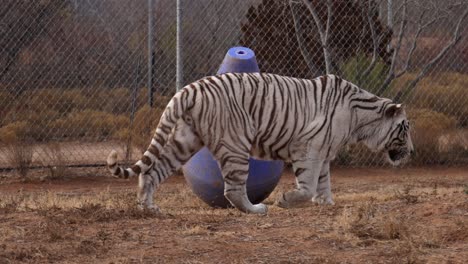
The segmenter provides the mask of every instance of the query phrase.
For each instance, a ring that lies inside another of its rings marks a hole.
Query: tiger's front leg
[[[330,167],[329,161],[325,161],[323,165],[322,166],[318,181],[317,193],[316,194],[312,199],[312,201],[317,203],[320,204],[324,204],[333,205],[334,203],[332,196],[331,188]]]
[[[306,160],[300,161],[293,162],[293,168],[296,178],[296,188],[283,194],[277,202],[278,207],[287,208],[295,206],[304,202],[309,201],[316,195],[317,191],[318,181],[321,168],[323,161],[321,160]]]
[[[247,195],[246,182],[247,182],[249,165],[248,158],[235,157],[231,156],[232,157],[224,157],[225,160],[221,162],[222,164],[222,172],[224,179],[224,194],[227,200],[229,200],[232,205],[241,211],[246,213],[261,214],[267,214],[267,205],[260,203],[255,205],[250,202]]]

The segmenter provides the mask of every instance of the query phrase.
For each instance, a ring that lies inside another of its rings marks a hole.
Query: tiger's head
[[[363,139],[364,143],[371,149],[385,153],[386,157],[390,164],[396,166],[407,161],[414,150],[410,134],[410,125],[405,112],[404,107],[400,104],[391,103],[386,108],[382,117],[378,119],[378,122],[374,122],[367,130]]]
[[[391,122],[391,126],[385,141],[384,150],[386,154],[388,161],[393,165],[397,166],[402,162],[406,162],[411,154],[413,154],[414,150],[410,133],[410,124],[407,118],[406,113],[404,109],[401,104],[398,104],[389,106],[385,113],[385,118]]]

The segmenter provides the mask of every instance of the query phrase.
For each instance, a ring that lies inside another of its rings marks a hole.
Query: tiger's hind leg
[[[277,204],[279,207],[286,208],[292,207],[307,201],[309,201],[315,196],[317,192],[318,180],[323,161],[319,160],[306,160],[300,161],[293,162],[293,168],[296,178],[296,189],[286,192],[278,199]]]
[[[248,198],[247,193],[246,184],[248,176],[249,164],[248,158],[249,156],[247,151],[244,155],[238,155],[234,156],[232,152],[228,154],[228,152],[218,158],[219,163],[220,163],[225,185],[224,190],[224,194],[227,200],[229,200],[232,205],[241,211],[246,213],[263,214],[267,214],[267,206],[263,204],[252,204]]]
[[[138,203],[140,208],[145,209],[158,210],[157,206],[153,204],[153,198],[154,190],[163,182],[190,159],[194,154],[200,150],[202,146],[202,142],[190,125],[185,123],[182,119],[178,121],[176,126],[171,135],[170,135],[166,144],[158,154],[155,162],[151,168],[144,174],[140,174],[138,188]]]
[[[138,202],[138,207],[143,210],[146,209],[151,210],[157,212],[159,212],[159,208],[155,205],[153,203],[153,198],[155,186],[154,179],[150,173],[144,173],[146,174],[141,173],[140,175],[139,173],[138,186],[137,198]]]
[[[329,163],[327,160],[322,166],[318,181],[317,193],[316,194],[312,199],[312,201],[317,203],[320,204],[326,204],[333,205],[334,203],[332,196],[331,188],[330,167]]]

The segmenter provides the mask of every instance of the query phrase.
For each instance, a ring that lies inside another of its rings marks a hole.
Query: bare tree
[[[372,48],[372,58],[370,63],[366,69],[360,74],[359,79],[361,79],[363,75],[364,76],[368,75],[374,68],[377,62],[377,59],[379,44],[381,42],[383,35],[378,36],[376,31],[374,19],[373,21],[372,17],[376,7],[372,4],[375,2],[371,1],[368,1],[368,5],[367,12],[363,11],[367,9],[362,9],[363,15],[367,20],[371,34],[373,50]]]
[[[28,1],[6,0],[0,6],[0,16],[1,20],[0,27],[0,80],[2,80],[16,62],[21,52],[37,39],[47,34],[47,29],[57,20],[62,18],[59,15],[60,11],[66,9],[69,3],[68,1],[53,0],[35,1]]]
[[[452,37],[427,63],[420,67],[415,79],[411,81],[404,91],[400,91],[394,99],[399,100],[405,94],[411,93],[421,79],[425,77],[430,70],[462,39],[464,21],[468,15],[468,3],[464,2],[448,5],[443,9],[437,2],[431,1],[420,3],[415,0],[409,0],[393,1],[387,0],[388,25],[392,26],[396,26],[394,41],[388,45],[387,49],[391,55],[388,64],[388,69],[383,83],[377,91],[377,94],[383,94],[394,80],[402,76],[413,68],[412,63],[415,51],[417,49],[421,34],[436,23],[448,18],[454,19],[455,17],[456,22],[452,32]],[[333,22],[333,6],[331,0],[327,0],[326,5],[327,9],[326,24],[323,23],[318,14],[317,4],[309,0],[302,0],[302,3],[306,6],[314,20],[323,50],[323,54],[326,67],[326,73],[330,73],[334,71],[332,68],[333,63],[333,51],[330,46],[330,28]],[[377,9],[377,2],[373,0],[359,0],[361,6],[367,5],[367,9],[360,9],[367,21],[367,27],[371,34],[373,49],[370,55],[370,61],[367,67],[356,75],[363,77],[367,75],[375,68],[378,58],[378,53],[383,35],[376,33],[375,21],[373,18]],[[302,53],[311,71],[313,70],[313,63],[306,59],[311,57],[307,48],[306,41],[303,37],[301,24],[297,15],[295,9],[300,8],[301,2],[290,0],[291,9],[298,42]],[[410,4],[414,4],[415,10],[421,10],[419,14],[415,16],[409,14],[409,8]],[[402,50],[403,40],[410,40],[408,44],[409,48],[406,54],[401,54]],[[455,13],[449,10],[456,9],[462,14],[457,17]],[[409,27],[410,22],[414,29],[411,33]],[[399,5],[393,8],[394,3]],[[356,41],[362,41],[361,38]]]
[[[312,50],[308,48],[305,44],[306,42],[305,38],[305,34],[302,21],[300,21],[301,16],[298,13],[298,9],[302,6],[300,2],[296,2],[292,0],[290,0],[289,3],[291,10],[292,17],[294,22],[295,34],[300,51],[305,60],[306,64],[309,69],[309,71],[315,75],[321,71],[316,66],[316,65],[311,58],[313,58],[313,54],[311,54]]]
[[[408,15],[408,0],[404,0],[396,11],[396,14],[401,13],[400,27],[399,28],[395,44],[392,48],[393,50],[393,54],[389,70],[386,78],[378,93],[382,94],[394,80],[400,77],[407,72],[411,67],[411,63],[415,49],[416,50],[421,33],[435,23],[452,15],[448,10],[440,10],[435,4],[425,3],[427,7],[417,6],[422,10],[415,23],[416,25],[416,29],[414,35],[410,44],[410,48],[405,58],[399,54],[401,49],[403,38],[409,38],[407,28],[409,20]],[[415,79],[411,81],[404,91],[400,91],[394,100],[400,100],[403,94],[410,94],[420,80],[426,76],[430,69],[442,59],[461,39],[461,30],[463,22],[468,15],[468,4],[461,4],[456,8],[461,8],[463,10],[462,14],[458,17],[456,25],[453,30],[451,40],[445,44],[443,48],[419,70]],[[398,72],[395,66],[399,63],[398,59],[402,60],[403,65]]]
[[[303,0],[303,2],[307,7],[311,13],[318,30],[323,50],[326,68],[326,73],[328,74],[332,72],[331,63],[331,53],[329,44],[330,28],[332,21],[332,0],[327,0],[327,20],[325,25],[323,25],[317,13],[315,5],[311,2],[307,0]]]
[[[229,36],[223,32],[228,28],[234,30],[240,30],[238,26],[245,13],[241,12],[249,6],[241,4],[235,1],[198,0],[200,1],[184,1],[184,9],[192,11],[184,13],[184,41],[187,45],[184,49],[185,56],[190,56],[191,60],[183,60],[186,65],[184,75],[184,81],[188,82],[196,80],[208,74],[215,74],[227,51],[236,42],[237,32]],[[205,15],[200,16],[200,14],[211,14]],[[232,10],[237,10],[237,12],[232,12]]]

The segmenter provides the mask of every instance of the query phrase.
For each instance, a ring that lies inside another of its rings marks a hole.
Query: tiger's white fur
[[[122,169],[117,164],[117,156],[115,151],[108,156],[108,167],[113,174],[125,177],[139,175],[139,188],[138,197],[141,208],[158,209],[153,203],[153,193],[155,188],[193,156],[201,147],[206,146],[218,161],[225,181],[225,196],[235,207],[244,212],[265,214],[268,208],[263,204],[252,205],[246,194],[246,182],[248,174],[248,160],[250,156],[259,159],[279,159],[291,162],[296,176],[296,188],[283,194],[278,200],[277,205],[281,207],[289,207],[312,199],[321,203],[333,203],[330,182],[329,164],[340,148],[346,144],[362,141],[372,150],[386,152],[390,162],[396,164],[406,159],[413,150],[406,115],[401,105],[393,103],[390,99],[380,98],[334,75],[323,76],[312,80],[300,79],[261,73],[230,73],[204,78],[188,85],[174,95],[163,114],[157,127],[150,145],[142,158],[132,168]]]

